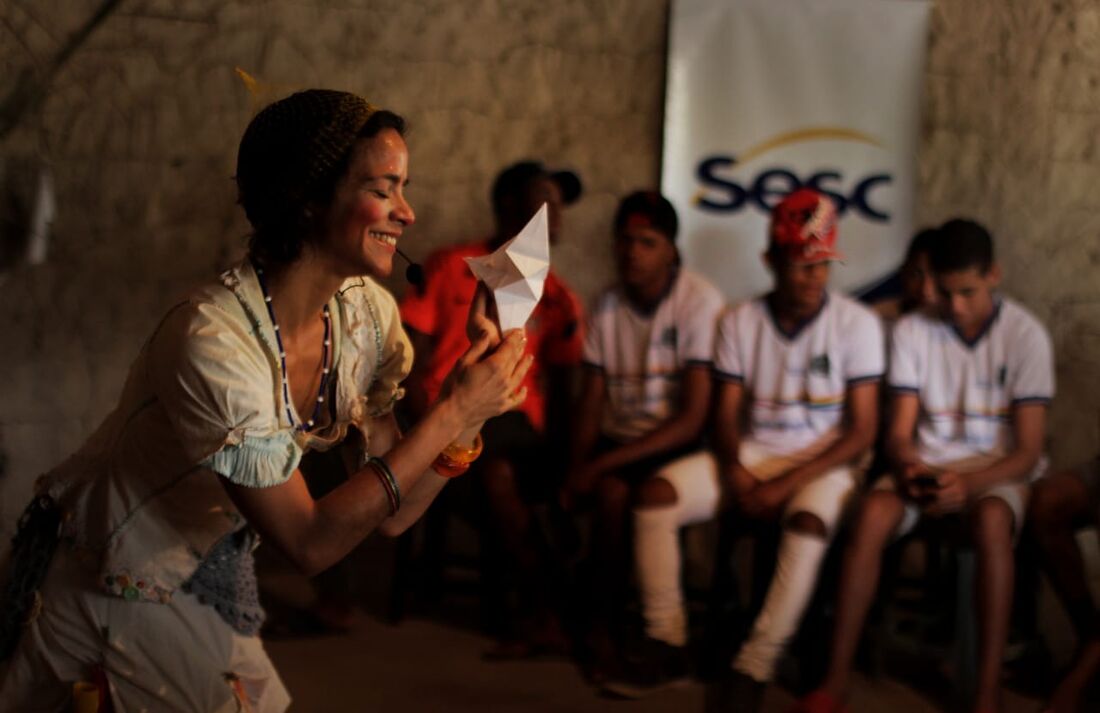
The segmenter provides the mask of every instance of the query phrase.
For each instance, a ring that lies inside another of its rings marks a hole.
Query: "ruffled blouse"
[[[64,509],[63,535],[84,561],[97,568],[103,589],[124,598],[165,602],[193,573],[218,540],[246,526],[218,478],[249,487],[270,487],[287,481],[307,449],[325,450],[341,442],[353,424],[363,435],[368,451],[371,419],[388,413],[403,393],[400,384],[409,371],[413,355],[392,295],[368,278],[350,278],[330,301],[335,382],[331,417],[307,434],[290,423],[284,398],[275,336],[254,269],[245,261],[170,308],[132,365],[118,405],[78,452],[39,480],[38,492],[49,492]]]

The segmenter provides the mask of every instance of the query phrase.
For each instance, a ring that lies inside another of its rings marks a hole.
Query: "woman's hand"
[[[498,326],[495,300],[486,285],[479,281],[468,315],[466,329],[471,346],[457,362],[443,382],[440,398],[453,398],[463,421],[465,431],[478,431],[484,421],[519,406],[526,399],[526,388],[519,389],[533,358],[525,355],[526,333],[523,329],[512,330],[504,340]]]
[[[478,281],[474,297],[468,312],[466,330],[469,343],[474,344],[485,332],[490,334],[490,342],[489,350],[492,351],[501,342],[501,333],[495,297],[483,282]]]
[[[486,329],[458,361],[444,383],[443,397],[453,401],[466,429],[477,429],[487,419],[501,414],[522,404],[527,395],[527,388],[520,386],[533,360],[533,356],[525,355],[526,337],[524,330],[511,330],[501,342],[497,331]],[[499,344],[490,354],[490,346],[495,339]]]

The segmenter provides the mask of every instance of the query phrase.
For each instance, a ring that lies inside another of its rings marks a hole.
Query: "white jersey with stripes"
[[[642,314],[633,307],[619,287],[608,289],[596,301],[590,315],[584,351],[584,363],[604,371],[607,391],[600,431],[614,440],[628,442],[647,434],[676,413],[680,403],[680,389],[684,370],[692,364],[711,365],[716,324],[724,304],[724,298],[717,288],[700,275],[681,268],[666,295],[651,314]]]
[[[967,341],[952,325],[935,314],[915,313],[900,319],[893,331],[889,383],[893,390],[918,394],[920,404],[917,431],[918,456],[925,462],[933,466],[969,460],[993,461],[1008,455],[1014,446],[1012,407],[1024,403],[1050,403],[1055,389],[1053,350],[1048,332],[1035,316],[1019,304],[1002,296],[996,303],[993,314],[975,338]]]
[[[777,456],[796,456],[807,459],[823,451],[839,437],[848,389],[855,384],[883,379],[885,368],[885,341],[880,319],[867,307],[837,292],[828,291],[819,312],[788,333],[777,324],[767,296],[743,302],[726,313],[720,321],[716,341],[715,372],[718,379],[743,383],[748,406],[746,422],[742,429],[742,443],[755,445]]]

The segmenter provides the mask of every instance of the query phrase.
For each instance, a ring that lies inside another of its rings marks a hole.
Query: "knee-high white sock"
[[[643,608],[646,635],[675,646],[684,646],[687,641],[687,631],[681,586],[681,556],[678,535],[679,526],[679,507],[675,506],[639,509],[634,510],[634,527],[635,560]]]
[[[829,543],[820,537],[789,531],[783,534],[778,554],[776,568],[761,611],[754,623],[752,632],[733,663],[733,668],[759,681],[770,681],[774,675],[775,665],[784,648],[795,632],[813,593],[820,567]]]

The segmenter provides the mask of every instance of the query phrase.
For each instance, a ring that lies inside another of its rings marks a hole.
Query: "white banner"
[[[676,207],[681,219],[681,249],[686,265],[711,277],[731,299],[742,299],[768,290],[772,279],[760,260],[766,244],[768,210],[786,193],[808,184],[836,200],[840,214],[838,246],[846,261],[833,270],[832,285],[845,290],[864,288],[890,274],[899,263],[912,232],[920,104],[930,3],[920,0],[673,0],[671,23],[662,179],[662,189]]]

